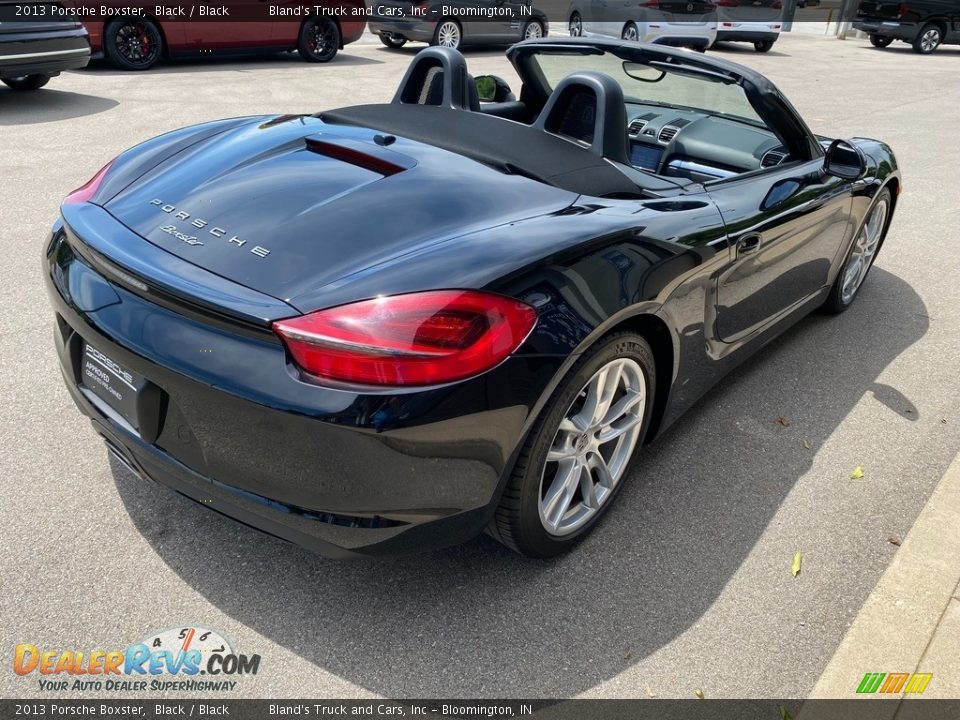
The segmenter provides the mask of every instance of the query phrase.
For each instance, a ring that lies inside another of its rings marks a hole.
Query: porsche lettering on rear
[[[163,212],[173,216],[176,220],[188,221],[191,227],[200,230],[206,230],[208,234],[216,238],[224,238],[230,243],[242,248],[249,242],[235,235],[227,237],[228,231],[222,227],[213,226],[205,219],[192,216],[189,212],[182,210],[171,204],[165,203],[160,199],[154,197],[149,204],[157,207]],[[196,246],[205,245],[198,237],[184,233],[175,225],[168,225],[160,226],[160,231],[168,234],[189,245]],[[251,253],[261,258],[265,258],[270,254],[270,250],[258,245],[250,249]]]

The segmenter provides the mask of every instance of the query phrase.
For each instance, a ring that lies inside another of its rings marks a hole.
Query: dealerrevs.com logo
[[[83,649],[43,648],[31,643],[17,644],[14,655],[14,671],[17,675],[36,678],[42,692],[83,691],[134,692],[182,691],[229,692],[237,687],[239,677],[258,674],[261,657],[257,654],[249,655],[236,653],[229,642],[216,631],[198,626],[187,626],[156,633],[123,649],[106,650],[93,648]]]

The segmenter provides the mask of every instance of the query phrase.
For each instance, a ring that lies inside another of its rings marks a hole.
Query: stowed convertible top
[[[438,147],[472,159],[504,172],[526,176],[568,191],[599,197],[615,195],[642,195],[640,188],[613,165],[585,147],[537,128],[481,113],[435,106],[393,103],[355,106],[323,112],[319,117],[327,123],[356,125],[392,134]]]

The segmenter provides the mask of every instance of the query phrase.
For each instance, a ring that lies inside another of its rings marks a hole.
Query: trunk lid
[[[857,15],[861,17],[868,18],[891,20],[899,19],[901,12],[901,2],[890,2],[882,0],[865,0],[860,3]]]
[[[297,117],[245,124],[183,150],[154,167],[105,203],[105,210],[143,238],[190,263],[283,301],[426,246],[481,229],[561,210],[573,202],[575,194],[503,173],[452,153],[402,138],[377,144],[374,131],[342,125],[327,125],[315,117]]]

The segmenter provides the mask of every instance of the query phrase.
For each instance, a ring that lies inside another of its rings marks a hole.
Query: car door
[[[186,23],[186,44],[187,50],[196,52],[253,49],[260,47],[268,47],[276,43],[273,38],[273,21],[258,21],[249,19],[268,14],[265,4],[259,0],[226,0],[225,5],[229,15],[225,17],[216,16],[209,18],[201,18],[200,21]],[[220,7],[214,4],[209,7]]]
[[[787,314],[828,284],[831,268],[844,247],[851,231],[852,182],[822,174],[822,158],[802,163],[789,163],[728,180],[708,183],[708,191],[722,214],[728,234],[729,264],[718,276],[716,319],[716,334],[723,342],[735,342],[761,330]]]

